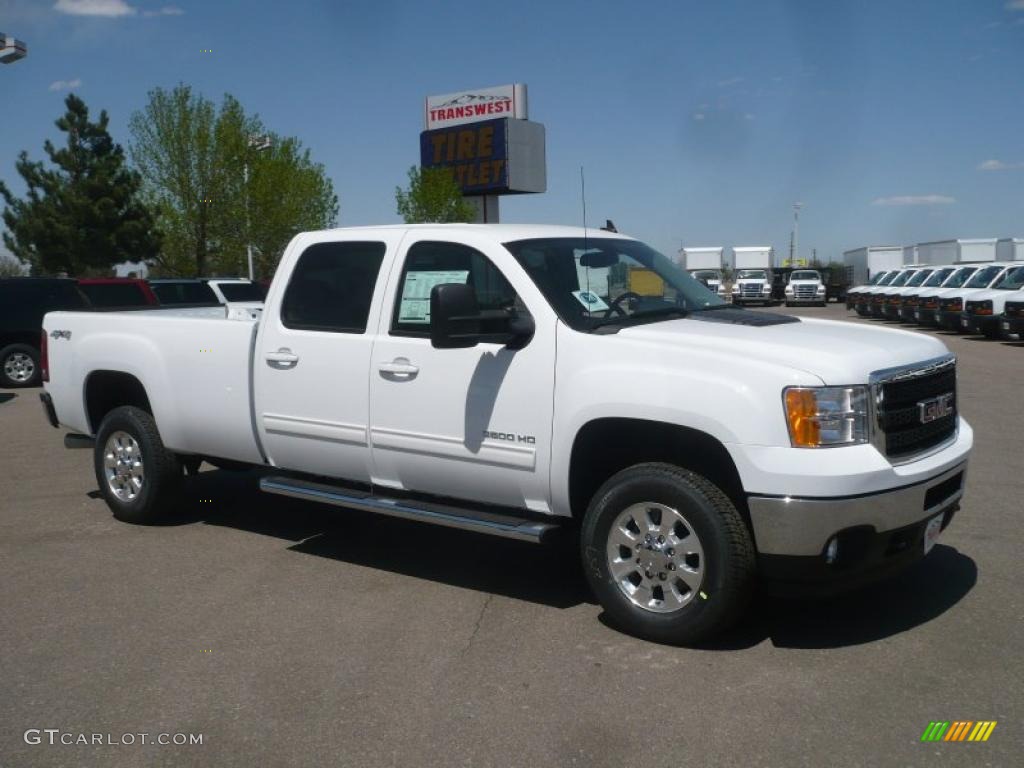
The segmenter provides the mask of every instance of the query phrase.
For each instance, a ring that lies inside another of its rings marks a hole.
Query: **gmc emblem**
[[[917,402],[920,423],[925,424],[950,415],[953,413],[953,407],[954,393],[946,393],[936,397]]]

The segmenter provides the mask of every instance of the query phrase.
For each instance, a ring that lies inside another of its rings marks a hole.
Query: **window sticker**
[[[578,290],[571,293],[584,307],[590,313],[609,310],[609,305],[598,295],[592,291]]]
[[[440,284],[455,283],[467,284],[470,270],[437,270],[435,271],[411,271],[406,274],[401,301],[399,315],[399,323],[410,323],[429,324],[430,318],[430,294],[433,287]]]

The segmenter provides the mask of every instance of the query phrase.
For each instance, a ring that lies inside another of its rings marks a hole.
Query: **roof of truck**
[[[403,224],[348,227],[303,233],[310,235],[328,234],[334,232],[357,232],[390,231],[429,229],[441,229],[468,234],[486,233],[500,240],[505,241],[543,237],[596,237],[629,238],[625,235],[606,231],[597,227],[589,227],[542,224],[507,224],[428,223],[424,224]]]

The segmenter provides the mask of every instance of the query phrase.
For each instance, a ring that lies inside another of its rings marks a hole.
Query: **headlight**
[[[762,293],[765,294],[770,293],[771,289],[769,285],[763,285],[762,288]]]
[[[790,286],[786,286],[785,291],[786,294],[792,294],[794,289]]]
[[[825,293],[826,289],[824,285],[820,285],[816,288],[817,293]]]
[[[740,290],[738,285],[733,285],[732,288],[732,293],[737,294]]]
[[[784,402],[792,447],[813,448],[867,443],[869,439],[868,390],[866,386],[844,387],[789,387],[784,390]]]

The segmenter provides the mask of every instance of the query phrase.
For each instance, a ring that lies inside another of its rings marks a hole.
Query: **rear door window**
[[[327,242],[311,245],[300,255],[292,274],[282,302],[281,321],[287,328],[340,333],[365,334],[373,295],[387,247],[383,242],[354,242]]]

